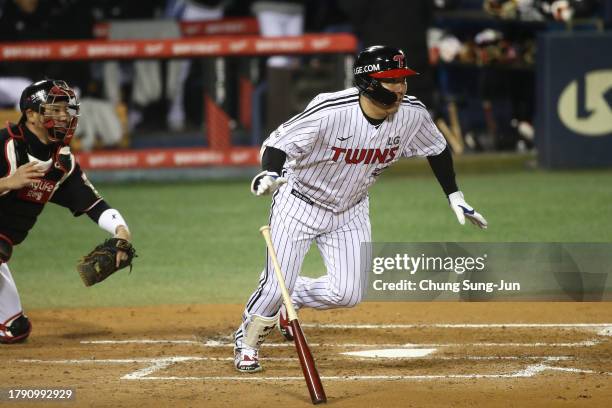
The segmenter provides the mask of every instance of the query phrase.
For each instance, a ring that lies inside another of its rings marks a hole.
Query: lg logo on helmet
[[[612,134],[612,70],[597,70],[586,73],[584,79],[571,81],[565,88],[559,97],[557,109],[560,120],[569,129],[583,136],[595,137]]]

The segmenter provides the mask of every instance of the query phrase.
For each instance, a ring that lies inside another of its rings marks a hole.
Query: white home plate
[[[414,358],[423,357],[428,355],[432,353],[437,350],[434,348],[421,348],[417,349],[407,348],[403,348],[399,349],[390,349],[370,350],[351,352],[344,352],[340,354],[358,357],[377,358]]]

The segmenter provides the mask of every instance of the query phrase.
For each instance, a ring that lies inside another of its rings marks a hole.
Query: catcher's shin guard
[[[5,344],[9,344],[23,342],[30,334],[32,326],[28,318],[23,313],[19,313],[0,325],[0,343]]]

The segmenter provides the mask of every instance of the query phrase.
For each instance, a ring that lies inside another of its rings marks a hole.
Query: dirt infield
[[[303,311],[301,318],[326,388],[330,407],[576,407],[609,407],[612,400],[612,303],[365,303],[354,309],[323,312]],[[119,309],[99,309],[37,310],[29,313],[34,326],[33,336],[23,345],[0,346],[0,389],[66,387],[76,389],[76,400],[42,404],[54,406],[134,407],[139,406],[220,407],[284,407],[311,406],[293,347],[274,333],[262,350],[265,370],[257,374],[241,374],[233,370],[230,336],[241,313],[241,305],[204,305],[200,306],[165,306]],[[379,357],[352,356],[340,353],[391,349],[420,357],[381,358],[382,351],[375,352]],[[15,402],[0,401],[0,406],[18,406]]]

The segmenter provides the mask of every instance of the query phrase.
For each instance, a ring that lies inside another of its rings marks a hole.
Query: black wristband
[[[101,200],[94,206],[86,212],[86,213],[90,219],[96,223],[98,223],[98,221],[102,213],[106,210],[112,208],[103,200]]]
[[[282,170],[286,160],[286,153],[281,150],[271,147],[266,147],[263,154],[262,159],[262,169],[264,170],[276,172],[277,174],[281,175]]]
[[[447,145],[446,147],[439,155],[433,156],[428,156],[427,159],[431,167],[436,178],[447,196],[459,190],[459,189],[456,183],[452,157],[452,156]]]

